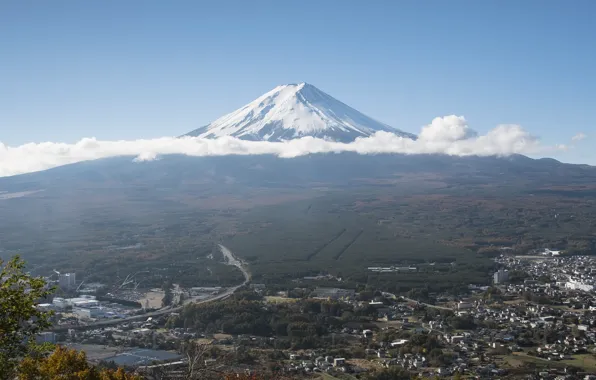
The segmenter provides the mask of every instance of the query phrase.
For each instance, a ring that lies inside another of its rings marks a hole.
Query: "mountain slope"
[[[364,137],[369,136],[379,131],[391,132],[407,138],[415,138],[414,135],[395,129],[371,118],[350,107],[311,85],[306,83],[279,86],[239,109],[216,120],[208,125],[190,132],[186,135],[207,138],[215,138],[225,136],[231,136],[248,140],[280,141],[309,136],[336,141],[347,142],[352,141],[358,137]]]

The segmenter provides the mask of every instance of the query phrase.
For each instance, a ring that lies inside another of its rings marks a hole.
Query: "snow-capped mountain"
[[[215,138],[225,136],[231,136],[248,140],[280,141],[309,136],[336,141],[347,142],[352,141],[358,137],[370,136],[378,131],[388,131],[404,137],[415,138],[414,135],[395,129],[371,118],[348,106],[310,84],[300,83],[279,86],[239,109],[218,119],[206,126],[196,129],[186,135],[208,138]]]

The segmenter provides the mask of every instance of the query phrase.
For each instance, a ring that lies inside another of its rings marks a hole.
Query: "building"
[[[104,317],[104,311],[98,308],[73,308],[73,313],[79,317],[81,319],[96,319]]]
[[[496,272],[494,274],[494,283],[497,284],[501,284],[507,282],[509,278],[509,272],[501,268]]]
[[[84,300],[77,301],[73,303],[73,307],[82,308],[94,308],[99,307],[99,301],[95,300],[86,300],[88,299]]]
[[[469,302],[460,301],[457,305],[458,310],[464,310],[473,308],[473,304]]]
[[[326,288],[320,287],[315,289],[314,294],[313,293],[314,298],[325,299],[347,299],[354,298],[355,294],[355,290],[350,289],[330,288]]]
[[[52,303],[53,307],[57,310],[62,310],[69,306],[68,302],[63,298],[57,297],[53,299]]]
[[[145,366],[155,363],[172,362],[182,359],[182,356],[176,353],[167,351],[150,349],[143,349],[137,348],[103,359],[107,362],[112,362],[117,365],[120,366],[134,367]]]
[[[67,304],[65,305],[74,307],[76,306],[83,307],[97,306],[97,301],[95,300],[95,296],[88,295],[84,295],[80,297],[79,297],[64,299],[62,300]]]
[[[39,333],[36,337],[36,343],[39,344],[48,343],[52,343],[52,344],[56,342],[56,336],[54,332],[41,332],[43,333]]]
[[[334,367],[339,367],[345,365],[345,358],[335,358],[333,364]]]
[[[594,289],[594,285],[582,283],[577,281],[572,281],[566,282],[565,287],[568,289],[577,290],[581,290],[587,292],[593,291]]]
[[[74,273],[64,273],[59,275],[58,283],[59,283],[60,288],[65,289],[69,289],[75,287],[76,287],[76,274]]]

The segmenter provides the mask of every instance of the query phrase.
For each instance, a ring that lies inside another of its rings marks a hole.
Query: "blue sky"
[[[596,107],[596,30],[593,25],[596,1],[489,1],[358,1],[340,0],[316,1],[121,1],[48,1],[0,0],[0,141],[10,145],[44,141],[69,142],[92,136],[102,139],[131,139],[178,135],[202,126],[250,101],[279,84],[307,81],[364,113],[400,129],[416,132],[435,117],[452,114],[465,116],[472,127],[483,133],[501,123],[516,123],[543,139],[546,144],[570,144],[570,138],[580,131],[589,136],[567,152],[555,156],[566,161],[596,163],[596,155],[591,147],[596,128],[590,114]]]

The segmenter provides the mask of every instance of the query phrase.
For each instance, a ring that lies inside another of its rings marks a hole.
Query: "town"
[[[98,284],[77,285],[75,274],[60,274],[56,280],[58,285],[77,295],[71,298],[55,297],[50,302],[40,303],[37,307],[54,312],[55,329],[39,334],[39,342],[59,343],[86,352],[89,360],[98,364],[123,366],[149,377],[156,368],[173,376],[187,366],[189,347],[203,347],[200,366],[205,371],[224,368],[248,373],[270,371],[288,376],[369,376],[386,371],[399,370],[412,375],[449,377],[500,378],[519,375],[537,375],[541,378],[580,378],[593,379],[596,372],[596,259],[588,256],[567,256],[551,251],[546,254],[514,256],[504,253],[495,259],[496,270],[490,286],[469,284],[466,294],[435,294],[416,288],[405,294],[395,294],[365,287],[358,289],[316,286],[317,281],[340,281],[329,274],[305,278],[312,286],[282,290],[269,289],[267,285],[248,282],[231,290],[220,288],[171,289],[187,297],[173,297],[169,304],[130,301],[113,295],[93,296]]]

